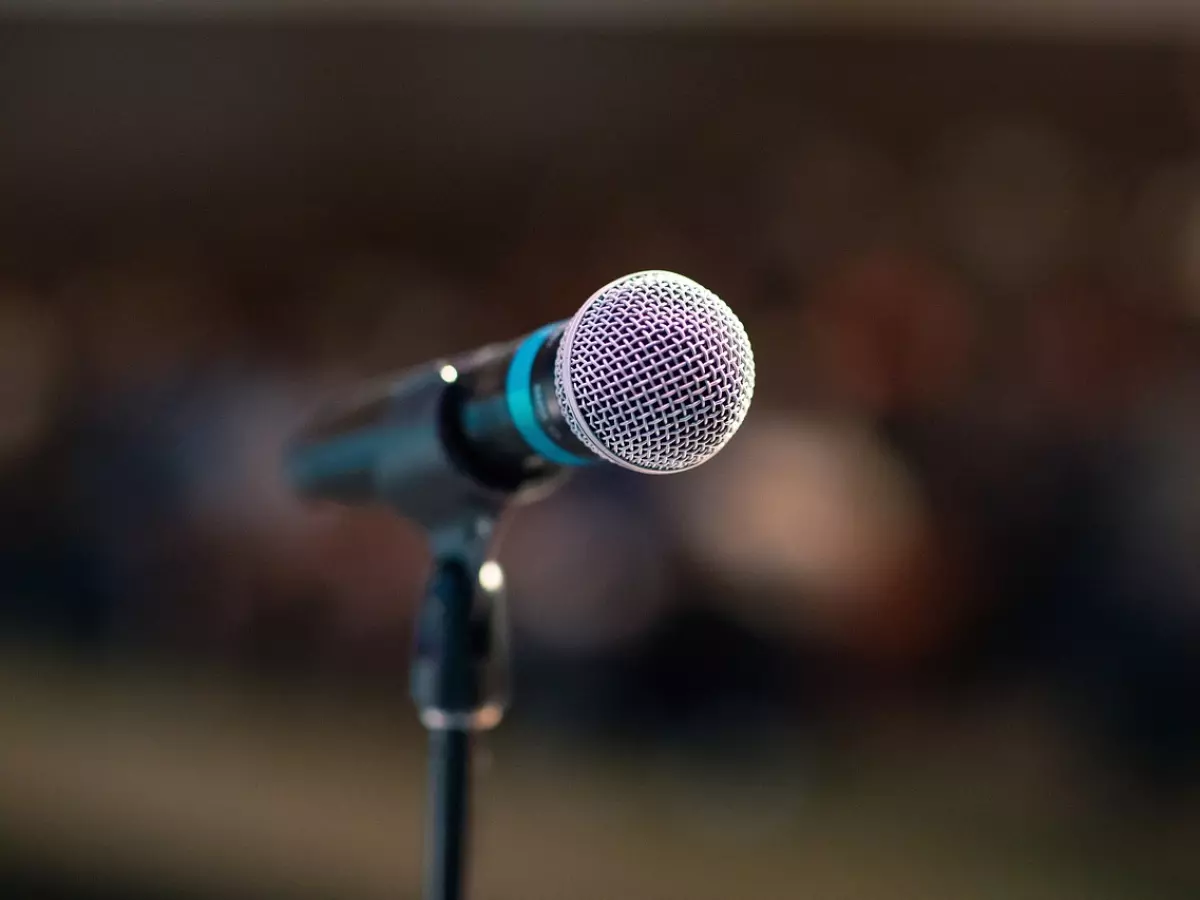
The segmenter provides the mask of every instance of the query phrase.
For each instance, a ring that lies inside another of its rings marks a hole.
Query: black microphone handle
[[[375,381],[348,400],[329,406],[285,451],[288,478],[301,496],[352,504],[382,502],[428,526],[452,512],[458,503],[490,506],[515,493],[560,475],[564,468],[590,463],[597,458],[567,427],[555,391],[555,358],[564,325],[550,325],[517,341],[434,362],[399,377]]]

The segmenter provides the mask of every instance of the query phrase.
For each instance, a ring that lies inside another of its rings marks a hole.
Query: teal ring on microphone
[[[536,356],[548,337],[560,324],[551,324],[529,335],[518,348],[509,367],[506,379],[506,402],[513,422],[524,440],[538,455],[551,462],[566,466],[580,466],[589,464],[591,460],[571,453],[555,444],[542,428],[534,409],[532,394],[532,372]]]

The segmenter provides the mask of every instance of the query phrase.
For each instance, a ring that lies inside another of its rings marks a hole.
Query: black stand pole
[[[460,730],[432,731],[430,739],[429,783],[427,839],[430,843],[425,860],[424,889],[426,900],[462,900],[465,894],[464,887],[466,864],[465,856],[470,774],[470,734]]]
[[[465,893],[472,732],[493,728],[500,720],[506,700],[507,663],[502,571],[495,562],[484,560],[491,520],[479,519],[469,529],[457,530],[435,542],[436,563],[419,617],[412,676],[412,691],[424,724],[430,731],[429,787],[423,894],[425,900],[463,900]]]

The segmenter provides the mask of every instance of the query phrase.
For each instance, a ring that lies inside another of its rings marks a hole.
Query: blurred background
[[[1174,900],[1200,894],[1200,8],[1177,0],[971,2],[380,0],[374,2],[12,0],[0,4],[0,890],[4,897],[128,900],[418,897],[425,743],[405,688],[412,620],[429,560],[419,533],[384,511],[301,507],[280,481],[278,448],[318,399],[359,379],[522,333],[573,313],[596,287],[637,268],[677,269],[720,293],[745,321],[759,361],[756,403],[738,438],[710,465],[670,479],[587,471],[545,502],[514,511],[503,541],[514,633],[514,708],[479,748],[473,883],[478,898]]]

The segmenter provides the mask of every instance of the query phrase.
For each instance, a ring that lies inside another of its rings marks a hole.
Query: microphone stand
[[[430,732],[426,838],[423,870],[424,900],[464,900],[466,880],[472,734],[495,727],[502,717],[507,700],[508,660],[502,569],[486,556],[495,522],[495,511],[477,510],[464,521],[432,533],[435,561],[418,618],[410,687],[423,723]]]
[[[499,517],[510,501],[533,490],[551,489],[564,474],[558,466],[520,467],[504,472],[482,471],[460,439],[461,424],[455,420],[462,396],[491,397],[493,418],[503,424],[507,417],[506,348],[491,348],[448,362],[438,362],[366,393],[357,403],[317,422],[292,450],[288,460],[292,477],[306,495],[348,503],[381,501],[422,527],[429,537],[435,561],[417,620],[410,689],[423,723],[430,733],[428,807],[423,876],[425,900],[463,900],[467,858],[467,823],[472,734],[497,726],[507,704],[508,654],[503,571],[488,555]],[[510,438],[502,427],[491,439],[501,442]]]

